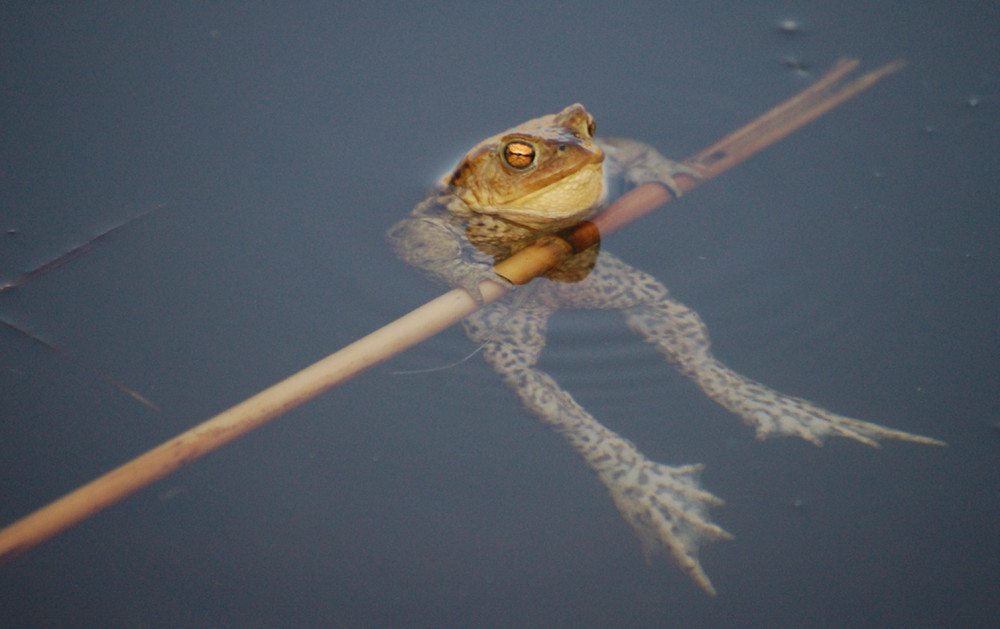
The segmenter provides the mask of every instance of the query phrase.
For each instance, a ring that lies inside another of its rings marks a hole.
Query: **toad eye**
[[[593,137],[596,132],[596,122],[592,117],[588,117],[587,124],[587,128],[589,136]]]
[[[504,161],[511,167],[518,170],[524,170],[531,166],[534,162],[536,156],[536,152],[533,146],[527,142],[515,140],[510,142],[503,148],[503,155]]]

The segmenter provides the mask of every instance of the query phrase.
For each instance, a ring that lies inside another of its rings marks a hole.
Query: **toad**
[[[535,366],[545,343],[547,319],[560,308],[620,310],[628,327],[665,356],[667,360],[711,398],[755,429],[757,437],[796,436],[820,446],[827,437],[844,437],[875,447],[882,438],[943,446],[940,441],[836,414],[808,401],[785,395],[733,371],[713,356],[706,328],[698,314],[677,300],[653,276],[632,267],[596,245],[569,258],[540,279],[467,317],[463,322],[468,336],[481,347],[486,360],[533,413],[565,437],[607,488],[619,512],[636,531],[646,555],[669,554],[706,593],[716,593],[697,556],[701,545],[732,536],[709,519],[708,510],[723,501],[701,487],[702,464],[670,466],[647,459],[631,442],[602,425],[575,401],[553,378]],[[388,240],[401,259],[447,285],[464,288],[481,303],[478,284],[486,278],[514,288],[509,281],[495,273],[492,266],[534,241],[591,217],[604,206],[611,179],[622,178],[627,186],[657,181],[679,196],[676,175],[698,176],[696,172],[659,154],[654,148],[634,140],[595,137],[594,118],[577,103],[559,112],[532,120],[476,144],[433,194],[388,231]]]

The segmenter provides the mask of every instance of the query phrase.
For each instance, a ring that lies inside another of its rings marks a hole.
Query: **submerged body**
[[[783,395],[730,370],[712,356],[706,328],[697,313],[672,298],[667,289],[650,275],[633,268],[595,246],[577,254],[528,287],[469,316],[464,323],[469,337],[482,345],[485,358],[528,407],[567,439],[608,488],[619,511],[637,532],[647,554],[666,552],[709,594],[715,591],[698,560],[698,550],[704,543],[732,537],[708,519],[708,508],[723,503],[700,486],[701,465],[669,466],[648,460],[632,443],[601,425],[547,374],[534,367],[545,342],[547,318],[559,308],[617,309],[623,313],[627,325],[661,353],[710,397],[754,427],[759,438],[794,434],[819,445],[828,436],[848,437],[873,446],[884,437],[937,445],[940,441],[833,414],[805,400]],[[469,152],[439,190],[388,231],[389,241],[402,259],[448,285],[462,287],[478,298],[478,283],[487,278],[509,285],[491,266],[536,240],[588,218],[603,207],[609,177],[622,176],[630,186],[655,181],[678,193],[673,176],[698,174],[665,158],[648,145],[625,139],[594,139],[594,119],[578,104],[553,115],[543,116],[481,142]]]

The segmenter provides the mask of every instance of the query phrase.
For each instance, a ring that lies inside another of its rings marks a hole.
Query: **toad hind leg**
[[[620,307],[624,312],[627,325],[659,350],[679,371],[693,380],[705,394],[754,428],[759,439],[775,436],[798,436],[819,446],[829,436],[850,438],[873,447],[879,447],[878,440],[892,439],[932,445],[947,445],[942,441],[839,415],[822,408],[806,400],[782,394],[731,370],[712,355],[706,326],[696,312],[670,297],[666,288],[648,274],[628,266],[613,256],[602,254],[602,260],[588,280],[597,285],[597,292],[611,293],[614,306],[577,304],[584,307]]]
[[[702,489],[699,480],[702,465],[667,466],[649,460],[630,442],[600,424],[548,375],[535,367],[538,355],[543,346],[547,319],[554,308],[532,301],[513,311],[505,304],[495,304],[469,317],[464,323],[469,336],[483,345],[484,357],[519,396],[523,403],[547,424],[563,435],[608,489],[617,508],[638,534],[647,557],[660,552],[669,552],[687,574],[705,591],[714,595],[715,590],[697,558],[700,545],[721,539],[731,539],[731,535],[707,519],[709,507],[723,504],[720,499]]]

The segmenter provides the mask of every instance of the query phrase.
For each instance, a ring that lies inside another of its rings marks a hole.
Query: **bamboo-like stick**
[[[477,304],[465,290],[454,289],[329,356],[109,472],[0,530],[0,564],[170,473],[296,407],[336,385],[439,332],[477,310]],[[904,65],[897,60],[838,88],[837,83],[858,64],[855,60],[841,60],[831,71],[806,90],[686,161],[703,179],[679,176],[678,183],[684,192],[717,175],[811,121]],[[659,184],[644,184],[624,195],[606,211],[560,239],[549,239],[546,245],[531,246],[497,265],[496,272],[519,285],[557,265],[570,252],[586,248],[604,235],[668,202],[672,195]],[[504,296],[506,288],[486,280],[479,285],[486,304]]]

